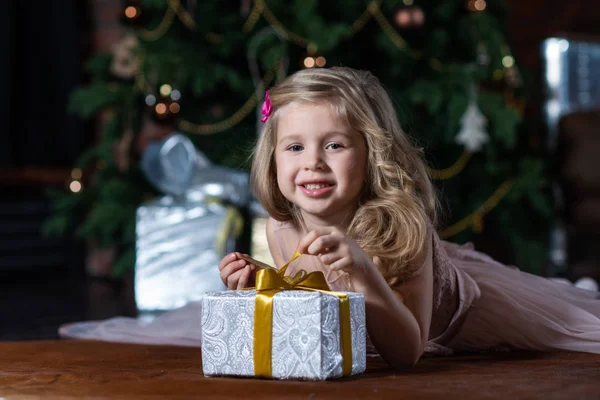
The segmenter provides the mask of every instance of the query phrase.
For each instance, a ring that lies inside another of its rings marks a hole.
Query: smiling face
[[[275,146],[275,158],[278,186],[283,195],[300,209],[305,221],[317,220],[333,225],[341,225],[348,222],[348,217],[357,207],[365,179],[365,170],[367,155],[366,146],[361,136],[349,128],[335,113],[332,107],[327,103],[291,103],[281,110],[277,124],[277,136]]]

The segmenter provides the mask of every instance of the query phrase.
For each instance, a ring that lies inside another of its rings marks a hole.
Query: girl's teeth
[[[305,188],[309,190],[317,190],[321,188],[323,188],[329,186],[328,184],[308,184],[304,186],[306,187]]]

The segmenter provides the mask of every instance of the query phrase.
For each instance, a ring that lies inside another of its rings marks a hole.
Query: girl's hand
[[[256,266],[240,258],[240,253],[235,252],[227,255],[219,262],[218,267],[220,271],[220,276],[227,289],[233,290],[238,289],[242,289],[253,285],[255,278]]]
[[[352,272],[359,268],[366,268],[372,265],[373,262],[357,243],[335,227],[315,229],[308,234],[299,242],[298,251],[304,254],[317,255],[321,262],[332,269],[348,272]]]

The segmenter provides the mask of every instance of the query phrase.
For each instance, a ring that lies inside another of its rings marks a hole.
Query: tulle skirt
[[[522,272],[516,268],[505,266],[470,248],[463,246],[448,252],[453,261],[454,265],[473,280],[479,289],[480,295],[465,312],[456,333],[443,345],[454,350],[477,351],[498,348],[514,348],[539,351],[562,350],[596,353],[600,353],[600,294],[596,291],[586,290],[554,280]]]

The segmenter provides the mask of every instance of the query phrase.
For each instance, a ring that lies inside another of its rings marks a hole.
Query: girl
[[[271,217],[267,226],[267,236],[272,257],[279,267],[289,260],[296,249],[306,255],[291,263],[287,273],[293,274],[299,269],[323,271],[332,289],[362,292],[365,296],[368,335],[378,353],[393,366],[413,366],[426,351],[450,354],[453,350],[472,351],[503,347],[536,350],[557,349],[600,353],[600,302],[596,293],[535,276],[501,264],[467,246],[460,246],[441,241],[434,230],[436,218],[436,198],[420,152],[400,128],[391,100],[377,79],[371,73],[344,68],[302,70],[268,92],[263,109],[264,131],[256,147],[251,176],[255,193]],[[231,253],[219,262],[221,277],[229,289],[242,289],[251,283],[257,266],[244,260],[239,253]]]

